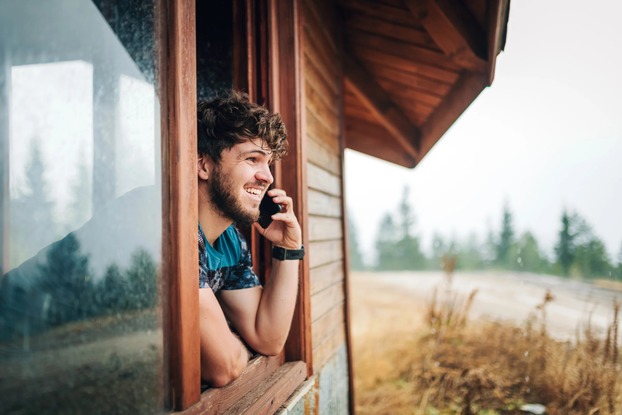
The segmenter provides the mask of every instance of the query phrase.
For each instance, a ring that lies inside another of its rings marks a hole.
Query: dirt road
[[[622,292],[600,288],[588,283],[565,279],[556,276],[487,271],[467,273],[461,272],[454,273],[450,283],[443,272],[410,272],[352,273],[350,286],[354,287],[352,303],[355,309],[357,302],[356,295],[379,296],[387,304],[394,304],[394,308],[406,307],[422,310],[429,304],[435,290],[440,298],[467,297],[472,290],[478,290],[471,310],[470,318],[508,321],[520,325],[525,323],[531,314],[538,312],[536,308],[543,300],[548,289],[555,299],[546,306],[546,323],[550,334],[561,339],[575,339],[578,333],[582,334],[589,323],[597,333],[602,334],[613,319],[613,300],[622,301]],[[363,310],[367,312],[373,314],[372,310]],[[374,291],[365,290],[365,286]],[[358,327],[355,322],[354,331]]]

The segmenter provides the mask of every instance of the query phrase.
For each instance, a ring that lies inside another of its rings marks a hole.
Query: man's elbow
[[[267,356],[275,356],[281,353],[284,347],[285,343],[285,339],[280,340],[276,340],[268,341],[261,342],[255,345],[251,345],[256,352],[262,355]]]
[[[228,370],[223,370],[215,372],[202,373],[203,378],[210,386],[218,388],[223,387],[231,383],[239,377],[244,370],[237,367],[233,367]]]
[[[214,387],[222,387],[228,385],[240,376],[247,366],[248,361],[246,349],[238,356],[230,356],[230,358],[225,360],[221,360],[218,365],[214,365],[209,362],[202,363],[201,372],[203,380],[207,382]]]

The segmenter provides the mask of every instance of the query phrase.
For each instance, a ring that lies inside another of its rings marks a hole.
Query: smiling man
[[[216,387],[224,386],[239,376],[253,354],[276,355],[282,350],[289,331],[295,305],[298,285],[298,261],[304,254],[300,224],[293,213],[292,200],[282,189],[268,189],[274,180],[269,166],[284,155],[286,150],[286,131],[279,115],[270,113],[263,107],[250,102],[245,94],[233,91],[226,96],[198,103],[198,131],[199,247],[199,293],[201,344],[201,372],[203,380]],[[252,262],[247,244],[236,227],[255,226],[273,245],[272,273],[263,288],[252,269]],[[265,193],[281,206],[281,211],[273,215],[269,226],[265,229],[257,223],[260,203]]]

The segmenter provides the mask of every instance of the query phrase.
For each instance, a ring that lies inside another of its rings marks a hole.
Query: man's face
[[[211,176],[208,181],[209,197],[212,202],[212,206],[221,214],[239,225],[249,225],[257,221],[259,214],[259,204],[269,185],[274,181],[269,169],[272,153],[262,140],[254,139],[235,145],[231,149],[223,151],[220,162],[214,166]]]

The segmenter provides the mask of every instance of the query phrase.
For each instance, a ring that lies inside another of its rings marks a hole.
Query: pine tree
[[[349,254],[349,264],[351,269],[356,270],[363,270],[366,268],[360,249],[358,237],[358,230],[354,222],[351,218],[351,215],[348,215],[348,232]]]
[[[91,308],[90,301],[93,297],[94,286],[88,266],[88,256],[81,254],[80,244],[74,234],[70,233],[66,237],[50,246],[46,257],[47,261],[45,265],[40,266],[40,279],[39,286],[42,291],[50,295],[51,300],[47,315],[47,321],[51,326],[60,325],[72,321],[83,319],[89,316]]]
[[[478,239],[476,233],[471,233],[464,242],[456,246],[452,251],[455,251],[456,261],[456,269],[475,270],[482,269],[484,264],[481,252],[481,247]]]
[[[10,226],[11,242],[10,263],[18,264],[35,254],[38,250],[54,241],[57,237],[56,224],[52,216],[53,204],[49,199],[47,192],[47,185],[44,178],[45,167],[37,140],[33,138],[31,146],[29,158],[25,166],[25,172],[26,178],[24,187],[21,194],[16,199],[11,201],[11,213]]]
[[[564,210],[561,219],[561,228],[559,232],[559,238],[555,248],[556,258],[561,270],[562,275],[567,276],[569,275],[570,268],[574,260],[575,252],[575,240],[576,236],[572,230],[572,219],[566,210]]]
[[[96,300],[98,310],[97,314],[110,314],[126,310],[131,308],[130,299],[129,297],[130,293],[129,284],[126,277],[122,273],[117,264],[114,263],[107,267],[104,277],[97,286],[96,291],[97,291]]]
[[[409,202],[409,194],[410,192],[408,187],[404,187],[398,211],[399,215],[400,237],[395,246],[396,265],[396,269],[406,270],[425,269],[426,265],[426,259],[421,250],[419,239],[413,232],[415,221],[413,210]]]
[[[139,249],[132,255],[130,268],[125,272],[129,286],[128,290],[129,296],[130,307],[134,309],[140,309],[153,307],[156,303],[158,298],[158,283],[156,263],[148,252],[142,249]]]
[[[577,213],[568,214],[565,210],[562,215],[562,228],[559,234],[559,239],[555,249],[557,260],[563,275],[574,275],[587,278],[598,277],[607,277],[614,272],[613,266],[610,262],[606,248],[602,240],[595,235],[592,228],[586,220]]]
[[[575,266],[577,271],[581,276],[586,278],[601,277],[608,277],[613,270],[609,260],[605,245],[599,238],[592,234],[587,241],[577,246],[575,254]]]
[[[509,257],[511,248],[514,242],[514,233],[512,219],[512,214],[507,203],[504,204],[502,219],[501,229],[498,242],[496,246],[496,256],[495,261],[498,265],[505,266],[509,266]]]
[[[72,197],[73,198],[69,207],[69,217],[65,219],[66,223],[71,230],[75,229],[82,225],[91,217],[92,205],[92,185],[86,162],[82,161],[78,165],[76,178],[72,187],[73,192]],[[80,160],[84,160],[83,156]]]
[[[513,264],[513,268],[521,271],[532,272],[549,272],[549,264],[547,259],[541,250],[535,237],[532,233],[527,231],[521,235],[515,244],[515,249],[513,249],[513,255],[511,255],[511,261]]]
[[[387,213],[382,219],[376,242],[376,248],[378,256],[378,268],[389,270],[407,270],[424,269],[427,265],[427,261],[421,250],[419,239],[413,232],[415,220],[412,208],[409,202],[409,189],[405,186],[397,211],[398,221],[394,221],[391,214]]]
[[[377,254],[377,268],[381,270],[388,270],[395,269],[395,245],[397,241],[397,229],[390,214],[386,213],[381,220],[376,239],[375,246]]]

